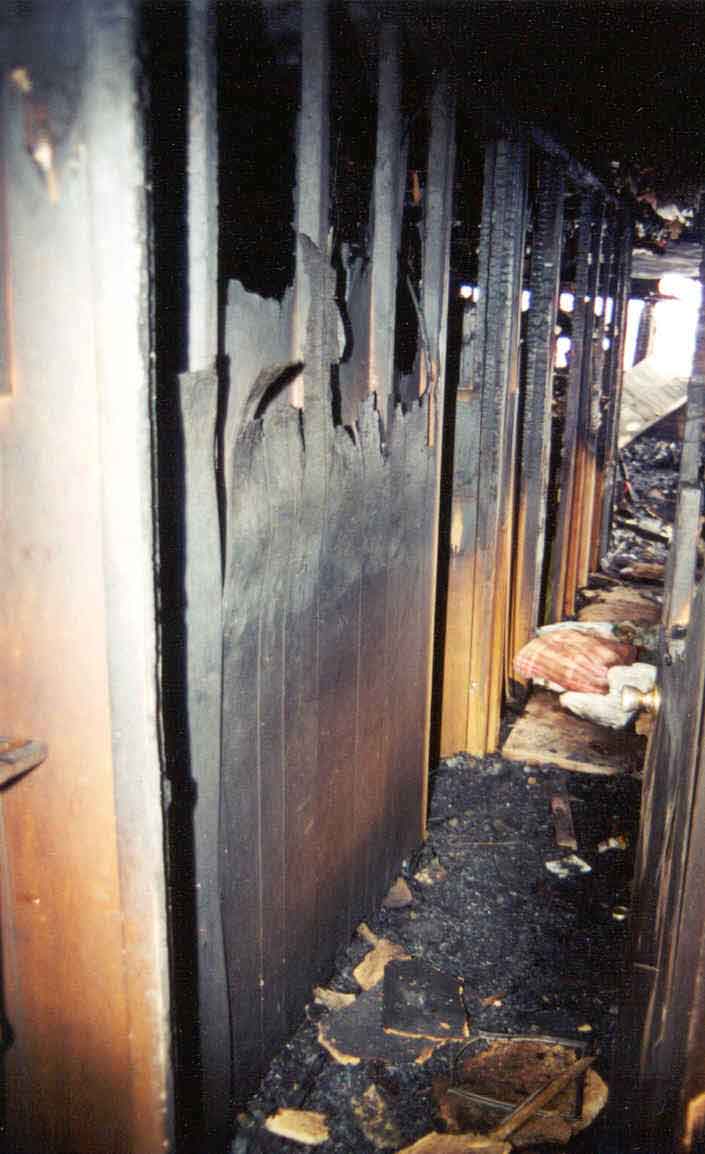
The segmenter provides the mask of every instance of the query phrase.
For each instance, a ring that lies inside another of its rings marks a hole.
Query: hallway
[[[413,900],[401,909],[380,908],[368,928],[446,975],[462,976],[471,1039],[488,1034],[569,1038],[597,1054],[595,1069],[609,1085],[611,1055],[628,932],[629,883],[633,871],[640,787],[638,775],[609,777],[572,774],[549,767],[528,767],[493,756],[480,760],[457,756],[439,764],[434,780],[428,841],[403,872]],[[386,1060],[374,1056],[385,1044],[369,1033],[360,1035],[360,1061],[355,1065],[340,1064],[318,1043],[318,1028],[337,1012],[312,1003],[307,1021],[276,1059],[240,1121],[231,1154],[293,1154],[303,1147],[263,1130],[262,1122],[282,1106],[324,1113],[331,1138],[316,1148],[323,1154],[371,1154],[376,1148],[398,1149],[439,1128],[438,1081],[450,1078],[455,1058],[468,1043],[441,1044],[422,1065],[411,1054]],[[556,845],[550,806],[551,797],[568,794],[580,858],[591,871],[559,878],[546,867],[568,855]],[[355,1106],[374,1084],[388,1115],[387,1146],[378,1145],[363,1133]],[[361,996],[353,971],[371,947],[359,934],[339,956],[331,988]],[[598,1124],[571,1142],[570,1151],[594,1151]],[[497,1111],[483,1119],[487,1129],[502,1119]],[[600,852],[599,845],[611,837],[621,845]],[[465,1053],[474,1053],[490,1043],[480,1040]]]

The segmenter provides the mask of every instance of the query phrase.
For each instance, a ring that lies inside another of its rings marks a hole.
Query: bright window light
[[[556,348],[555,369],[565,369],[568,365],[568,356],[571,345],[571,339],[567,336],[558,336],[556,343]]]
[[[658,287],[659,293],[664,296],[671,297],[695,307],[699,306],[702,288],[700,282],[694,279],[684,277],[675,273],[667,273],[660,279]]]
[[[691,374],[696,330],[702,287],[699,282],[673,274],[666,274],[659,283],[660,294],[673,298],[657,301],[653,313],[653,324],[650,354],[663,371],[674,377],[689,378]]]

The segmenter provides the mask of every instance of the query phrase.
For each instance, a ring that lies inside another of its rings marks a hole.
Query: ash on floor
[[[494,757],[481,760],[458,756],[442,762],[434,776],[428,840],[404,871],[414,901],[403,909],[380,909],[368,924],[373,932],[404,947],[406,953],[463,980],[472,1034],[547,1035],[589,1040],[599,1054],[596,1067],[609,1082],[609,1052],[615,1029],[628,928],[629,889],[637,831],[640,784],[635,778],[582,776],[551,768],[529,768]],[[424,1065],[363,1060],[358,1065],[339,1065],[318,1043],[318,1019],[327,1011],[312,1004],[308,1019],[276,1058],[246,1112],[241,1115],[231,1154],[301,1154],[302,1145],[263,1130],[264,1119],[284,1106],[324,1113],[331,1137],[315,1148],[322,1154],[365,1154],[381,1148],[362,1134],[359,1104],[371,1084],[383,1099],[399,1146],[386,1144],[396,1150],[434,1129],[442,1129],[432,1094],[433,1079],[447,1075],[461,1044],[441,1045]],[[557,877],[546,865],[571,854],[556,847],[550,799],[561,792],[570,798],[579,856],[591,869]],[[371,945],[357,937],[341,955],[330,985],[342,991],[360,992],[351,972]],[[564,1148],[583,1152],[593,1150],[597,1125]]]

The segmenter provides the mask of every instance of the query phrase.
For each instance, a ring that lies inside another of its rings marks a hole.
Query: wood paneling
[[[464,749],[467,739],[471,641],[472,635],[472,601],[474,562],[474,544],[477,526],[481,394],[475,374],[475,362],[478,313],[473,302],[467,302],[463,314],[461,361],[455,411],[455,439],[450,536],[449,580],[452,584],[452,623],[446,625],[444,648],[442,720],[442,751],[448,754]]]
[[[195,925],[174,927],[174,935],[195,930],[196,942],[189,944],[196,952],[198,988],[196,994],[184,974],[177,975],[186,988],[173,993],[192,1001],[199,1027],[197,1063],[203,1098],[203,1121],[206,1132],[213,1138],[222,1130],[230,1084],[229,1010],[226,991],[219,884],[220,738],[222,661],[221,581],[221,544],[215,470],[216,430],[219,391],[217,374],[212,370],[180,374],[179,391],[184,478],[183,607],[185,631],[185,668],[180,660],[178,667],[185,674],[189,753],[187,769],[190,787],[186,804],[193,817],[193,863],[192,894],[174,894],[174,916],[184,916],[181,902],[195,901]],[[185,839],[183,830],[170,810],[174,838]],[[175,888],[185,884],[175,874],[171,880]],[[188,1069],[187,1077],[196,1077],[196,1071]],[[176,805],[176,785],[171,806]],[[189,965],[186,954],[181,965]]]
[[[573,614],[578,581],[581,540],[580,530],[586,482],[593,346],[595,300],[602,236],[604,201],[599,193],[593,191],[581,193],[578,222],[578,247],[572,322],[572,333],[560,475],[560,496],[555,537],[551,560],[551,596],[548,616],[550,621],[559,621]]]
[[[2,948],[6,1011],[15,1039],[5,1058],[8,1150],[33,1154],[153,1153],[170,1142],[170,1074],[166,921],[160,774],[151,446],[152,428],[144,156],[138,103],[136,15],[132,4],[106,0],[93,4],[39,5],[8,29],[13,61],[22,60],[53,122],[62,123],[65,164],[58,163],[55,203],[25,144],[22,94],[13,94],[2,133],[6,151],[17,377],[14,393],[0,400],[3,578],[0,627],[4,651],[0,698],[3,728],[47,742],[47,762],[3,793],[1,809]]]
[[[471,616],[470,654],[466,680],[462,655],[446,660],[446,675],[444,693],[441,747],[446,754],[459,747],[480,755],[497,747],[505,668],[507,617],[513,535],[519,378],[518,373],[519,325],[526,224],[527,148],[521,140],[506,139],[492,142],[487,146],[482,211],[475,389],[467,407],[459,402],[455,430],[454,500],[451,518],[451,555],[448,583],[446,636],[451,647],[467,632],[467,614]],[[462,518],[475,501],[477,509],[470,508],[473,532],[469,536]]]
[[[404,174],[396,30],[382,28],[379,84],[394,97],[380,105],[376,151],[378,174],[385,175],[385,196],[375,180],[372,285],[363,332],[370,335],[370,375],[352,427],[333,424],[331,369],[339,353],[334,279],[325,244],[299,235],[297,283],[292,331],[306,336],[293,363],[286,355],[290,306],[259,301],[232,285],[227,328],[234,375],[225,433],[226,549],[223,603],[223,697],[220,862],[224,940],[232,1028],[234,1094],[241,1099],[301,1017],[313,984],[328,976],[336,950],[350,938],[356,924],[381,899],[403,858],[420,842],[424,815],[437,506],[438,433],[429,445],[432,396],[436,421],[442,410],[454,127],[449,89],[443,82],[432,110],[429,147],[436,170],[428,188],[427,229],[432,250],[425,301],[433,343],[434,379],[424,397],[403,408],[394,404],[394,307]],[[301,115],[327,134],[325,100],[319,85],[303,85]],[[280,384],[300,372],[293,406]]]
[[[632,251],[632,220],[628,209],[622,205],[618,212],[618,236],[617,245],[618,257],[617,274],[614,295],[614,313],[606,381],[607,401],[599,451],[601,464],[601,508],[599,538],[599,555],[604,556],[607,552],[611,523],[617,462],[617,443],[622,390],[624,347],[628,303],[631,280],[630,275]]]
[[[627,999],[620,1022],[618,1065],[613,1108],[615,1125],[625,1134],[625,1149],[702,1150],[705,1139],[702,1022],[702,991],[705,980],[705,952],[703,941],[705,769],[703,730],[705,695],[705,583],[695,583],[694,558],[702,488],[691,471],[699,465],[702,448],[702,388],[705,353],[705,306],[701,306],[691,387],[693,406],[689,405],[690,441],[684,444],[679,505],[672,548],[674,559],[668,568],[661,646],[662,663],[659,676],[662,700],[646,759],[639,844],[636,859]],[[692,491],[698,492],[698,509],[692,509]]]
[[[532,242],[530,301],[526,342],[526,379],[524,397],[518,492],[517,528],[515,550],[515,574],[512,592],[512,633],[510,656],[514,656],[531,637],[538,625],[543,593],[546,539],[545,526],[551,443],[551,419],[555,330],[561,262],[565,181],[561,162],[544,155],[540,161],[537,196],[538,202]]]
[[[578,588],[586,587],[594,553],[593,534],[596,506],[598,441],[602,419],[605,364],[605,351],[604,344],[608,328],[606,323],[608,290],[612,280],[611,274],[615,248],[614,221],[609,205],[605,205],[602,227],[602,236],[595,285],[596,302],[601,300],[601,310],[594,309],[591,356],[585,395],[585,419],[583,429],[585,447],[581,503],[579,512],[579,535],[576,565],[576,581]]]

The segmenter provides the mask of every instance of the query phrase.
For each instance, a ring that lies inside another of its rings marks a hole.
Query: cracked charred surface
[[[590,1041],[599,1051],[596,1067],[609,1082],[609,1058],[622,976],[628,922],[614,919],[628,903],[637,827],[640,785],[634,777],[583,778],[549,767],[529,768],[494,757],[481,760],[458,756],[441,763],[435,775],[428,840],[404,869],[414,902],[399,909],[381,908],[369,924],[373,931],[448,974],[462,975],[472,1037],[481,1032],[533,1036],[553,1035]],[[377,1147],[361,1132],[353,1105],[374,1085],[403,1145],[443,1127],[432,1098],[433,1078],[448,1077],[460,1044],[440,1045],[424,1064],[394,1064],[362,1060],[356,1066],[336,1064],[317,1044],[318,1021],[327,1011],[312,1004],[308,1020],[274,1060],[246,1114],[242,1114],[232,1154],[293,1154],[299,1147],[261,1129],[265,1117],[284,1105],[325,1113],[331,1137],[317,1148],[322,1154],[367,1154]],[[555,843],[549,802],[556,792],[569,795],[579,850],[592,872],[561,878],[550,874],[545,863],[565,856]],[[343,991],[359,992],[352,973],[371,945],[357,936],[339,955],[331,985]],[[598,1124],[569,1143],[569,1151],[594,1151]],[[627,848],[600,854],[599,842],[624,834]],[[437,880],[428,886],[414,878],[425,866]]]

